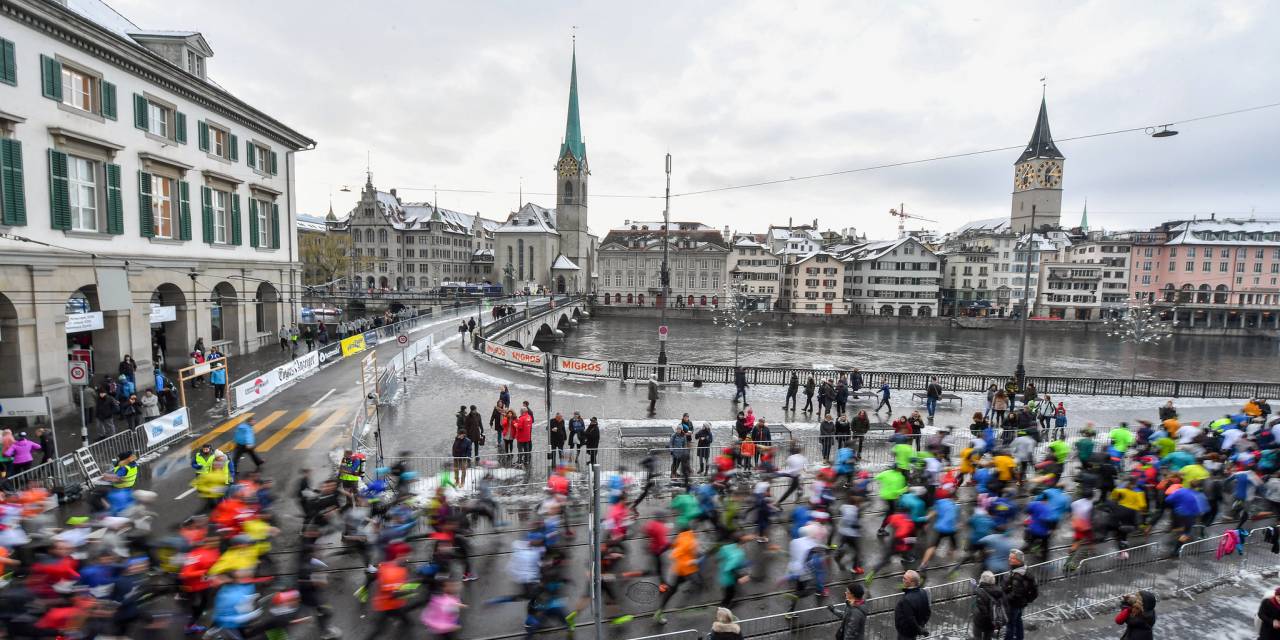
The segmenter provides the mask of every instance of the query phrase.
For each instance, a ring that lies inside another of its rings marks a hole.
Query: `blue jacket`
[[[215,597],[213,619],[214,624],[225,629],[239,629],[254,618],[256,607],[254,585],[248,584],[231,583],[221,587]]]
[[[225,368],[220,368],[210,372],[210,380],[211,384],[220,385],[226,384],[226,372]]]
[[[881,385],[880,390],[882,397],[886,399],[890,398],[891,393],[890,392],[890,386],[886,383]]]
[[[240,423],[235,430],[234,440],[235,444],[243,446],[254,446],[256,443],[256,438],[253,426],[246,421]]]

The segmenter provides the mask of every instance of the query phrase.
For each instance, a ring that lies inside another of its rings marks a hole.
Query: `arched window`
[[[1163,289],[1163,301],[1171,303],[1175,301],[1176,293],[1174,285],[1170,283],[1165,285]]]
[[[573,199],[573,187],[572,182],[566,181],[564,185],[563,196],[565,203],[571,203]]]
[[[524,267],[525,269],[524,256],[525,256],[524,243],[523,239],[519,239],[517,242],[519,260],[517,264],[518,272],[518,279],[523,282],[525,278],[525,274]]]
[[[646,303],[645,302],[644,294],[638,294],[637,301],[638,301],[638,305],[642,306]]]
[[[531,244],[528,251],[529,255],[528,264],[530,279],[536,279],[537,272],[534,266],[535,263],[534,258],[534,246]]]
[[[1229,296],[1227,285],[1218,285],[1215,289],[1213,302],[1216,304],[1227,304]]]
[[[1199,288],[1196,302],[1202,304],[1206,304],[1210,302],[1210,286],[1206,284],[1202,284]]]
[[[386,243],[388,240],[388,234],[386,229],[380,229],[378,232],[378,242],[382,243]]]
[[[375,234],[373,229],[365,229],[365,241],[368,243],[373,243],[375,240]]]
[[[707,296],[703,295],[700,298],[700,305],[702,306],[706,306],[708,301],[707,300]]]
[[[1190,284],[1184,284],[1181,288],[1178,298],[1178,303],[1190,303],[1193,297],[1192,293],[1194,289],[1194,285]]]
[[[687,298],[687,305],[689,306],[693,306],[694,304],[694,296],[692,295],[688,295]]]
[[[366,289],[373,289],[375,285],[375,280],[373,276],[368,276],[366,282]]]
[[[621,302],[621,294],[619,293],[615,293],[614,296],[614,303],[616,304],[620,304]]]
[[[713,296],[711,302],[712,306],[717,306],[718,308],[718,296]]]
[[[634,298],[633,294],[629,293],[628,293],[626,298],[626,302],[628,305],[633,304],[634,304]]]
[[[514,267],[515,263],[514,262],[513,254],[514,250],[512,246],[507,246],[507,262],[506,264]]]
[[[609,303],[610,305],[610,296],[606,294],[606,295],[603,296],[604,300],[604,304],[608,305]]]

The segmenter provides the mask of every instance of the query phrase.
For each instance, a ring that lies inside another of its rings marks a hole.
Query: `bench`
[[[957,394],[951,393],[943,393],[940,397],[940,401],[945,401],[949,404],[955,401],[959,401],[961,409],[963,406],[963,398]],[[927,399],[927,392],[923,391],[912,392],[912,399],[922,405]]]
[[[620,443],[624,443],[629,439],[654,440],[660,440],[665,441],[669,439],[673,432],[672,427],[673,426],[624,426],[620,427],[619,435]]]

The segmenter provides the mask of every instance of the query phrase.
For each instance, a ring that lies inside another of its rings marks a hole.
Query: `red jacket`
[[[516,420],[515,435],[515,440],[520,443],[526,443],[531,442],[532,437],[533,417],[528,413],[524,413]]]
[[[190,592],[197,592],[206,590],[213,586],[207,575],[209,570],[219,558],[220,554],[217,548],[200,546],[188,552],[183,566],[179,575],[184,590]]]

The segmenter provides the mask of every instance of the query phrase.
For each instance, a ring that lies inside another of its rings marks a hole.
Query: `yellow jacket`
[[[247,545],[249,546],[233,547],[224,552],[213,565],[208,572],[209,575],[217,575],[225,573],[232,573],[242,569],[253,570],[258,564],[259,553],[256,545]]]
[[[229,466],[225,465],[220,469],[212,466],[208,471],[200,473],[192,480],[191,484],[202,498],[213,499],[222,497],[225,493],[230,482]]]
[[[1147,501],[1144,493],[1142,492],[1124,488],[1118,488],[1111,491],[1110,498],[1121,506],[1128,509],[1139,512],[1145,512],[1147,508]]]

